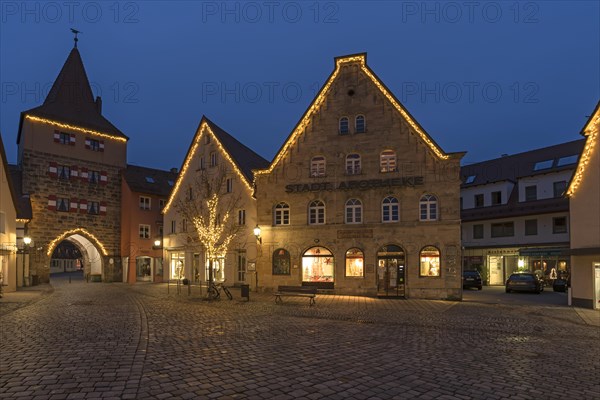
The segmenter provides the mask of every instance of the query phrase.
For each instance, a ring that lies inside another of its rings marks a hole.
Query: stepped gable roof
[[[248,181],[249,183],[253,183],[253,174],[252,170],[266,168],[271,163],[233,137],[206,117],[204,115],[201,121],[205,121],[240,170]]]
[[[101,114],[101,106],[94,101],[92,90],[79,52],[77,48],[73,48],[64,64],[43,104],[21,113],[21,117],[17,142],[19,144],[24,115],[33,116],[76,126],[126,139],[129,138]]]
[[[461,167],[462,188],[466,188],[501,181],[511,181],[515,182],[520,178],[570,169],[574,169],[585,143],[585,139],[573,141],[528,151],[468,165]]]
[[[123,172],[123,176],[130,189],[134,192],[145,194],[155,195],[161,197],[168,198],[175,182],[177,178],[177,173],[172,171],[167,171],[128,164],[126,169]]]

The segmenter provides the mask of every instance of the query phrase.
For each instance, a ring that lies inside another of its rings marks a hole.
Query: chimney
[[[97,96],[95,101],[96,109],[99,114],[102,114],[102,100],[100,96]]]

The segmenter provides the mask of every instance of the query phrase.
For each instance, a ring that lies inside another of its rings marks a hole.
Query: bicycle
[[[217,284],[213,283],[210,283],[209,287],[207,290],[207,294],[209,299],[220,299],[220,296],[222,290],[230,301],[234,298],[228,288],[224,285],[224,282],[222,282]]]

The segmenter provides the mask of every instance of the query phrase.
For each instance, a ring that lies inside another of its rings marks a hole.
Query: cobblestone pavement
[[[34,399],[146,399],[209,399],[214,398],[287,399],[505,399],[600,399],[600,328],[588,324],[571,308],[562,306],[497,304],[412,300],[381,300],[361,297],[317,295],[317,305],[309,308],[307,298],[284,298],[284,304],[274,305],[273,295],[251,293],[251,302],[242,301],[234,289],[234,301],[203,301],[196,287],[191,296],[166,285],[136,285],[58,282],[38,299],[18,307],[7,307],[0,301],[0,398]]]

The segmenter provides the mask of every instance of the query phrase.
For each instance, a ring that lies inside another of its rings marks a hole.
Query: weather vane
[[[78,37],[76,36],[80,33],[83,33],[73,28],[70,28],[71,32],[75,35],[74,40],[74,47],[77,48]]]

